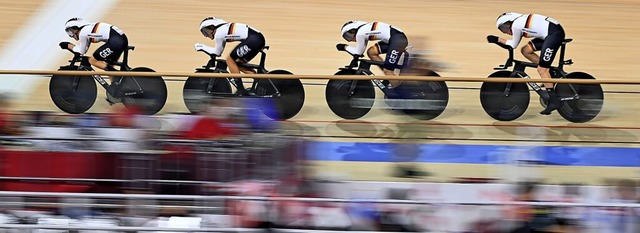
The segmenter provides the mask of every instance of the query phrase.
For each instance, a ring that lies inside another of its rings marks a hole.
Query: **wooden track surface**
[[[627,0],[600,1],[596,0],[522,1],[483,0],[479,1],[415,0],[384,1],[380,0],[358,1],[316,0],[307,1],[287,0],[260,1],[251,0],[234,3],[200,0],[181,1],[175,0],[123,0],[102,20],[119,26],[127,33],[130,43],[138,47],[130,55],[131,66],[148,66],[160,71],[175,71],[190,72],[206,62],[207,56],[192,50],[195,42],[214,44],[199,33],[198,26],[203,17],[214,16],[230,21],[246,23],[258,29],[264,33],[271,48],[268,52],[267,69],[287,69],[296,74],[332,74],[349,62],[350,56],[335,50],[335,43],[343,43],[339,34],[340,26],[347,20],[383,21],[398,26],[409,35],[410,42],[418,49],[431,49],[439,61],[452,65],[452,69],[440,72],[442,76],[485,77],[506,59],[506,52],[497,46],[486,43],[485,35],[501,33],[495,28],[495,18],[504,11],[533,12],[551,16],[561,22],[569,37],[575,40],[568,45],[567,56],[575,62],[567,71],[585,71],[600,79],[636,79],[636,73],[640,68],[640,47],[635,45],[640,32],[640,19],[637,15],[640,2]],[[633,93],[616,93],[611,91],[635,91],[639,86],[625,85],[605,85],[605,105],[600,116],[590,123],[572,125],[557,114],[542,116],[537,114],[541,107],[533,96],[529,111],[515,122],[497,122],[486,115],[480,106],[478,90],[479,83],[451,83],[450,102],[444,114],[432,121],[420,122],[385,110],[375,109],[362,119],[355,121],[343,121],[331,113],[324,101],[324,81],[304,81],[308,99],[301,113],[285,125],[288,129],[307,136],[319,137],[323,140],[375,140],[386,141],[412,138],[423,143],[526,144],[533,140],[546,145],[605,146],[637,146],[640,142],[640,130],[635,120],[640,108],[634,104],[638,95]],[[5,46],[12,31],[34,12],[25,9],[38,7],[41,1],[27,0],[18,2],[2,0],[3,27],[0,31],[0,43]],[[616,169],[617,173],[596,169],[562,169],[548,168],[548,176],[563,180],[586,180],[590,182],[604,178],[637,176],[637,169]],[[47,80],[43,79],[38,90],[26,103],[15,103],[14,108],[21,110],[57,110],[47,96]],[[186,112],[181,96],[182,82],[169,82],[169,99],[163,112]],[[442,177],[486,174],[484,169],[468,169],[463,173],[459,167],[447,167],[443,165],[428,165]],[[379,173],[347,172],[348,178],[363,179],[367,178],[388,179],[388,172],[381,168]],[[109,110],[101,94],[91,112],[104,112]],[[62,28],[63,22],[53,22],[49,26]],[[534,70],[529,71],[532,76],[538,77]],[[607,174],[595,177],[591,174]],[[336,168],[344,165],[331,165]]]

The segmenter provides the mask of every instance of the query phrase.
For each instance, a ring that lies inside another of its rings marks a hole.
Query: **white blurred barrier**
[[[312,204],[305,207],[303,212],[314,216],[310,221],[321,226],[328,222],[337,227],[344,227],[350,223],[339,224],[338,218],[353,220],[347,209],[356,207],[360,204],[375,204],[380,207],[391,206],[403,208],[411,213],[411,223],[416,225],[427,226],[432,230],[460,232],[473,222],[480,219],[501,219],[499,212],[505,207],[521,205],[548,206],[563,209],[578,209],[582,212],[590,212],[608,215],[615,215],[618,210],[640,209],[640,204],[614,203],[526,202],[496,201],[477,201],[415,200],[322,198],[269,197],[251,196],[213,196],[191,195],[158,195],[136,194],[106,194],[74,193],[0,192],[0,197],[20,197],[24,198],[45,197],[79,198],[102,199],[106,198],[130,200],[131,205],[141,204],[146,200],[191,200],[203,202],[226,200],[242,200],[257,204],[262,202],[269,203],[286,202],[309,203],[317,202],[340,203],[322,212]],[[69,230],[114,231],[147,231],[170,232],[253,232],[258,230],[242,228],[228,228],[237,225],[214,224],[205,224],[204,217],[198,216],[183,223],[182,219],[174,219],[174,223],[177,221],[182,223],[171,225],[168,217],[164,224],[148,225],[140,227],[100,226],[89,226],[74,224],[67,224],[63,226],[41,222],[45,225],[24,225],[6,224],[0,225],[0,228],[23,229],[40,229],[39,232],[59,232]],[[277,230],[281,232],[303,232],[298,230]],[[440,220],[426,222],[426,219],[437,217]],[[602,221],[592,225],[607,224]],[[308,232],[331,232],[329,231],[304,231]],[[200,220],[201,228],[195,227]],[[182,206],[190,209],[193,206]],[[462,215],[466,217],[462,219],[458,217]],[[449,219],[457,219],[453,222]]]
[[[173,232],[263,232],[259,229],[233,228],[200,228],[160,227],[134,227],[112,226],[75,226],[71,225],[67,226],[63,225],[18,224],[17,224],[0,224],[0,228],[7,229],[38,229],[57,230],[57,232],[72,230],[80,231],[85,230],[110,231],[150,231]]]
[[[259,201],[288,201],[311,202],[351,203],[397,204],[416,205],[517,205],[543,206],[568,207],[609,207],[632,208],[640,208],[640,204],[618,203],[578,203],[556,202],[525,202],[503,201],[434,201],[428,200],[424,201],[418,200],[373,199],[352,199],[330,198],[310,198],[288,197],[272,197],[250,196],[213,196],[191,195],[166,195],[144,194],[110,194],[88,193],[68,193],[46,192],[22,192],[0,191],[0,197],[13,197],[17,196],[28,197],[64,197],[87,198],[105,198],[128,199],[148,199],[161,200],[165,199],[172,200],[236,200]]]

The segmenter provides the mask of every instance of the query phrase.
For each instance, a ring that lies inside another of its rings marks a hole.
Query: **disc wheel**
[[[338,116],[345,119],[357,119],[362,117],[370,111],[373,105],[375,97],[375,91],[372,82],[368,80],[343,80],[331,79],[327,84],[325,92],[325,98],[330,109]],[[353,75],[357,72],[354,70],[341,70],[334,75]],[[355,81],[355,88],[352,95],[349,94],[352,85]]]
[[[210,78],[188,77],[183,88],[183,100],[188,110],[192,113],[198,113],[204,110],[210,99],[216,96],[228,97],[232,94],[231,86],[225,78]],[[203,70],[197,70],[196,73],[213,73],[214,71],[209,69],[207,70],[201,69]],[[212,86],[211,90],[208,94],[207,89],[211,82]],[[228,73],[226,70],[222,73]]]
[[[574,97],[577,93],[578,100],[563,101],[561,107],[557,109],[558,113],[564,118],[569,121],[577,123],[581,123],[590,121],[596,117],[599,113],[601,111],[604,100],[603,90],[600,84],[575,84],[561,83],[556,85],[556,92],[560,98]],[[583,72],[572,72],[565,77],[568,79],[572,79],[595,80],[593,76]]]
[[[122,97],[123,104],[129,109],[135,109],[146,115],[153,115],[160,111],[165,105],[167,97],[167,88],[162,76],[141,76],[137,77],[133,76],[126,76],[122,78],[120,86],[120,91],[124,93],[136,91],[141,92],[135,95]],[[154,70],[144,67],[139,67],[131,70],[133,72],[155,72]]]
[[[260,104],[261,111],[271,119],[280,120],[286,120],[291,118],[298,114],[302,108],[305,100],[305,93],[303,85],[299,79],[258,79],[255,92],[256,96],[272,96],[279,92],[280,95],[269,98],[264,98],[270,103]],[[267,73],[270,74],[292,74],[291,72],[284,70],[275,70]]]
[[[424,120],[429,120],[437,117],[443,113],[447,106],[449,98],[448,87],[444,81],[404,81],[397,87],[393,89],[399,94],[400,98],[405,100],[407,104],[406,108],[401,108],[404,113],[417,119]],[[435,72],[431,71],[425,75],[430,76],[440,77],[440,75]]]
[[[482,107],[488,115],[497,120],[504,121],[511,121],[518,118],[524,114],[528,107],[530,99],[530,95],[528,87],[525,83],[510,83],[488,82],[484,82],[481,87],[480,92],[480,98]],[[515,72],[505,71],[497,71],[488,76],[489,78],[496,77],[506,77],[519,78]],[[510,88],[508,92],[506,88]]]
[[[53,75],[50,80],[49,87],[49,93],[52,100],[59,109],[67,113],[74,114],[84,113],[92,107],[97,97],[97,87],[92,76],[79,76],[57,75]],[[68,66],[62,67],[58,70],[77,70],[80,68],[76,66]]]

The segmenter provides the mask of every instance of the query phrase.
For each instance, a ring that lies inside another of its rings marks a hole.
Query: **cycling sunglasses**
[[[511,24],[509,23],[506,23],[499,25],[498,29],[502,32],[504,33],[508,33],[510,30],[510,28]]]
[[[214,31],[213,29],[203,28],[202,30],[201,28],[201,33],[206,37],[210,37]]]
[[[353,41],[355,37],[356,32],[352,30],[347,32],[346,32],[342,35],[345,40],[349,41]]]
[[[72,37],[76,34],[72,31],[75,29],[70,28],[65,30],[69,37]]]

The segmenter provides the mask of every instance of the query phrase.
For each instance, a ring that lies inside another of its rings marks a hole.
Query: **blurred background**
[[[479,102],[479,83],[448,81],[450,100],[445,112],[433,120],[421,121],[387,109],[375,108],[359,120],[345,120],[333,114],[324,100],[326,80],[303,80],[307,98],[301,113],[286,121],[272,121],[258,110],[258,103],[249,98],[224,98],[207,101],[208,111],[190,115],[181,98],[185,77],[166,78],[169,93],[167,103],[160,113],[149,117],[119,105],[111,106],[104,100],[105,92],[100,89],[96,103],[86,114],[69,115],[58,110],[48,96],[48,76],[0,74],[0,229],[18,229],[14,224],[28,225],[73,227],[116,227],[181,228],[250,228],[256,231],[298,229],[445,232],[529,232],[528,227],[556,232],[640,232],[638,182],[640,176],[639,129],[634,119],[640,108],[634,104],[638,85],[603,85],[606,100],[599,116],[589,123],[569,123],[559,115],[541,116],[538,98],[532,98],[528,111],[518,120],[504,123],[488,117]],[[250,25],[263,33],[269,46],[266,69],[284,69],[296,74],[330,75],[347,65],[352,57],[335,50],[335,44],[343,42],[339,28],[348,20],[383,21],[402,29],[409,36],[409,43],[438,65],[441,77],[486,77],[507,58],[507,53],[484,39],[490,34],[501,36],[494,23],[499,14],[506,11],[543,14],[559,20],[572,42],[567,46],[567,56],[576,63],[565,70],[587,72],[601,80],[635,80],[635,70],[639,69],[640,48],[633,43],[640,33],[639,2],[626,0],[494,1],[401,0],[397,1],[300,1],[288,0],[227,2],[196,0],[161,0],[149,1],[83,0],[0,1],[3,19],[0,31],[0,70],[55,70],[72,57],[57,46],[60,41],[71,41],[62,25],[71,17],[110,23],[124,30],[135,50],[129,54],[129,65],[150,67],[158,71],[193,72],[209,59],[193,50],[194,43],[214,44],[200,34],[198,25],[204,17],[213,16]],[[295,198],[331,198],[323,201]],[[538,202],[523,205],[511,201]],[[538,77],[533,70],[528,70],[534,79]]]

